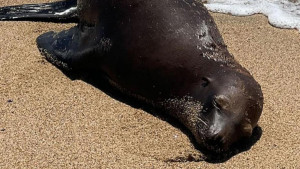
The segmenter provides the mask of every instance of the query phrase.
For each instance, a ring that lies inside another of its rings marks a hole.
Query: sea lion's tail
[[[16,21],[35,21],[56,22],[77,22],[78,19],[77,14],[77,1],[75,0],[65,0],[67,1],[62,1],[50,3],[36,4],[27,4],[16,6],[14,6],[0,7],[0,21],[7,21],[11,20]]]

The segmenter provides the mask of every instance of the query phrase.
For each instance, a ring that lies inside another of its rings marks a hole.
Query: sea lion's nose
[[[210,148],[211,147],[212,150],[218,151],[222,151],[227,150],[228,147],[226,141],[225,136],[221,135],[223,134],[217,133],[212,133],[208,135],[206,142],[207,146],[208,144]]]

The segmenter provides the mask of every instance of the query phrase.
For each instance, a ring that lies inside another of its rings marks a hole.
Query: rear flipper
[[[50,3],[38,4],[28,4],[16,6],[12,6],[2,7],[0,9],[0,21],[12,20],[17,21],[35,21],[56,22],[76,22],[78,21],[77,12],[77,0],[68,0],[64,1]]]
[[[76,26],[72,28],[58,33],[53,32],[49,32],[39,36],[37,39],[37,44],[40,51],[45,56],[47,60],[59,68],[67,71],[74,70],[79,70],[86,69],[84,70],[99,69],[99,63],[103,55],[109,52],[110,45],[110,40],[103,38],[103,34],[93,27],[83,26]]]

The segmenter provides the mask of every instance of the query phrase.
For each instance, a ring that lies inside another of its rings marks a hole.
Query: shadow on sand
[[[152,106],[141,101],[124,94],[110,85],[105,75],[94,74],[90,72],[79,73],[77,72],[69,72],[61,71],[72,80],[82,80],[87,83],[97,88],[105,93],[114,99],[124,103],[131,106],[131,107],[141,109],[152,115],[161,119],[167,122],[173,126],[179,129],[188,136],[191,142],[197,150],[198,150],[205,156],[201,160],[193,158],[192,156],[188,156],[185,158],[179,157],[180,160],[176,160],[172,159],[166,160],[166,162],[194,162],[205,161],[209,163],[221,163],[225,162],[234,156],[238,154],[248,150],[261,138],[263,130],[258,126],[254,128],[252,136],[248,139],[242,140],[234,144],[228,151],[220,153],[211,152],[199,146],[190,131],[176,119],[172,117],[166,113],[162,113],[163,111],[155,108]]]

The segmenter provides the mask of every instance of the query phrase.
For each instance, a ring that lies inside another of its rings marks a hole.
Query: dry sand
[[[73,24],[37,23],[31,22],[0,22],[0,150],[0,168],[218,168],[300,168],[300,91],[300,36],[299,31],[274,28],[268,24],[267,20],[264,16],[258,15],[247,17],[236,17],[219,14],[212,14],[216,21],[230,51],[240,63],[250,70],[262,87],[265,99],[263,114],[259,123],[264,132],[261,138],[249,151],[238,154],[227,161],[219,164],[213,164],[202,161],[198,162],[164,162],[171,159],[186,159],[189,155],[196,156],[201,154],[194,148],[189,139],[182,131],[163,120],[139,109],[133,108],[111,97],[89,84],[79,80],[72,81],[59,70],[43,59],[36,46],[35,40],[37,36],[50,30],[60,30],[70,28]],[[0,6],[30,3],[45,2],[45,0],[11,0],[5,2],[1,1]]]

